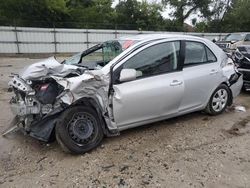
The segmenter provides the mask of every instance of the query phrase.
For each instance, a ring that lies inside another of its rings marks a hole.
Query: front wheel
[[[210,99],[205,110],[208,114],[212,115],[216,115],[220,114],[225,111],[226,108],[228,104],[230,96],[230,92],[228,87],[226,85],[222,84],[215,90]]]
[[[68,109],[63,113],[60,120],[56,126],[56,138],[59,144],[64,151],[73,153],[77,154],[81,154],[86,152],[94,148],[99,145],[103,138],[103,132],[100,119],[98,115],[95,110],[90,107],[82,106],[76,106]]]

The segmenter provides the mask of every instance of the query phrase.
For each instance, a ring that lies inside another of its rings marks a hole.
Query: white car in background
[[[16,116],[13,124],[31,136],[43,141],[47,141],[54,135],[64,150],[74,153],[85,153],[100,144],[104,136],[118,135],[120,131],[134,127],[193,112],[203,110],[212,115],[216,115],[222,113],[228,105],[232,104],[233,100],[240,92],[242,85],[242,76],[224,52],[215,44],[207,39],[184,35],[154,35],[150,34],[125,37],[97,45],[60,63],[53,57],[29,66],[11,80],[9,84],[15,94],[10,103],[13,111]]]

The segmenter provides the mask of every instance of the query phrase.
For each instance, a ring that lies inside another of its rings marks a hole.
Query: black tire
[[[76,106],[68,109],[63,113],[58,122],[56,126],[56,138],[58,142],[61,147],[65,152],[69,152],[75,154],[82,154],[89,151],[98,146],[101,142],[103,138],[103,132],[101,124],[102,123],[98,115],[94,109],[90,107],[84,106]]]
[[[230,97],[230,92],[229,88],[225,84],[221,84],[220,86],[215,89],[217,90],[215,90],[210,98],[210,99],[205,109],[205,112],[209,114],[210,115],[216,115],[220,114],[224,112],[229,103],[230,98],[231,96]],[[217,104],[217,102],[214,102],[213,99],[218,97],[219,97],[217,92],[221,92],[220,91],[226,92],[227,97],[226,100],[224,98],[223,102],[222,101],[222,99],[221,98],[219,103],[221,103],[224,103],[222,104],[218,105],[220,106],[221,105],[221,109],[219,106],[217,110],[216,108],[215,108]],[[225,106],[224,104],[225,103]]]

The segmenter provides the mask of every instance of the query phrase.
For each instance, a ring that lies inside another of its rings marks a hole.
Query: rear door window
[[[207,60],[209,62],[216,62],[217,60],[217,59],[211,50],[207,47],[206,46]]]
[[[203,64],[207,63],[216,62],[216,58],[212,51],[206,46],[203,43],[191,41],[189,41],[185,43],[185,57],[184,66],[195,65]]]

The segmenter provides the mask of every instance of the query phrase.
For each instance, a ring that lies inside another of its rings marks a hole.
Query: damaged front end
[[[15,116],[14,120],[12,122],[12,127],[6,131],[3,135],[7,134],[14,130],[18,129],[35,138],[45,142],[49,141],[60,115],[63,111],[71,105],[75,104],[80,100],[84,98],[91,98],[103,109],[101,110],[104,114],[107,104],[107,98],[105,94],[108,87],[106,80],[98,70],[89,71],[85,68],[72,65],[61,64],[54,59],[56,58],[50,58],[43,61],[33,64],[28,67],[19,75],[14,75],[9,84],[10,89],[14,92],[14,95],[10,101],[11,109]]]
[[[40,140],[44,141],[48,141],[53,130],[55,122],[55,119],[65,106],[61,101],[57,99],[58,94],[62,92],[63,88],[54,81],[49,79],[38,81],[26,81],[18,76],[14,76],[12,80],[9,83],[9,85],[12,89],[15,95],[11,98],[10,102],[11,110],[16,116],[17,121],[15,126],[17,126],[26,133]]]

